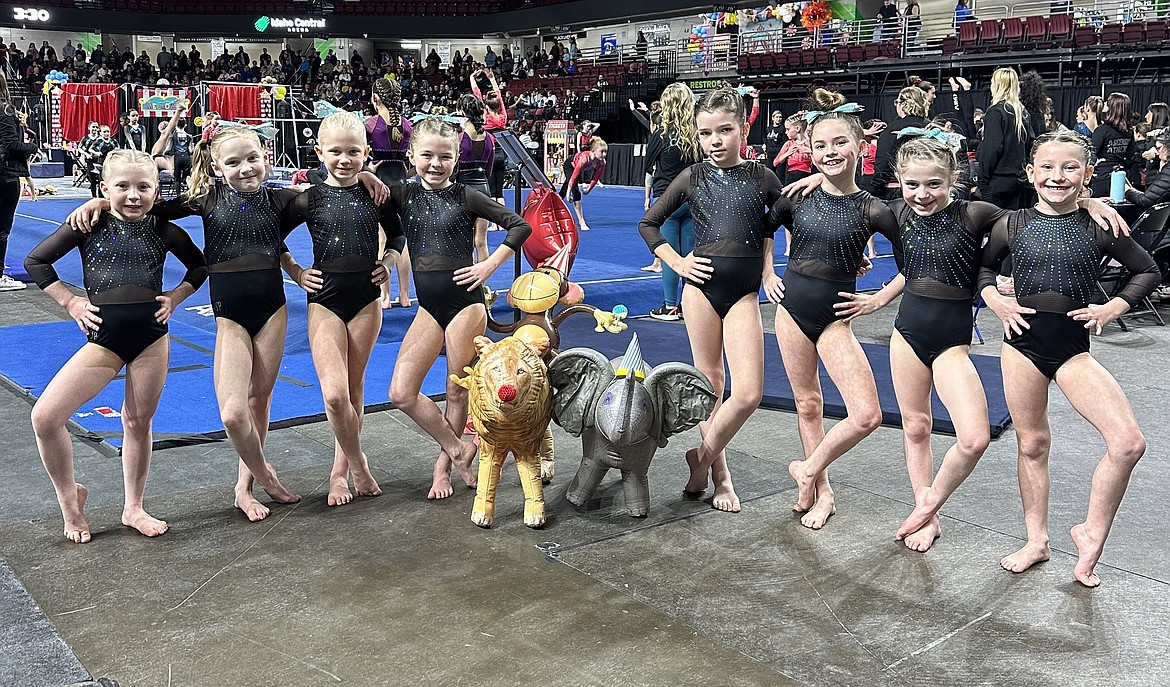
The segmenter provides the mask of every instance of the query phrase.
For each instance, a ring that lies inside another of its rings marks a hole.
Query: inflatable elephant
[[[583,444],[582,464],[567,490],[567,500],[580,507],[590,499],[608,470],[613,468],[621,471],[627,514],[636,517],[646,517],[649,507],[648,469],[656,450],[667,445],[669,436],[693,427],[710,416],[716,401],[713,389],[708,379],[693,366],[681,363],[666,363],[647,372],[642,358],[636,334],[616,370],[606,357],[593,349],[577,348],[562,352],[549,366],[550,381],[554,389],[553,419],[572,436],[581,436]]]

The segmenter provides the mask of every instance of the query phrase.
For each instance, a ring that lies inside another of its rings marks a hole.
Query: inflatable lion
[[[547,338],[527,341],[511,336],[494,343],[482,335],[474,340],[479,359],[473,367],[463,368],[468,376],[462,378],[452,375],[452,380],[469,391],[469,413],[480,440],[480,470],[471,520],[478,526],[490,527],[493,521],[495,494],[503,464],[509,452],[514,455],[525,496],[524,521],[528,527],[541,527],[546,520],[539,454],[552,416],[552,395],[547,368],[542,358],[548,347]]]

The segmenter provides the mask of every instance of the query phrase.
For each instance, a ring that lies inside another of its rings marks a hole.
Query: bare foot
[[[723,469],[721,470],[712,470],[712,479],[715,489],[715,494],[711,504],[714,508],[721,511],[735,513],[740,512],[741,508],[740,500],[734,490],[729,470]]]
[[[815,498],[815,476],[806,473],[803,461],[791,461],[788,470],[798,487],[798,499],[792,510],[800,512],[807,511],[813,507]]]
[[[1000,564],[1002,568],[1014,573],[1021,573],[1038,563],[1050,560],[1050,551],[1047,545],[1036,545],[1029,543],[1018,551],[1001,559]]]
[[[825,495],[819,495],[812,507],[801,517],[801,524],[809,529],[818,530],[824,527],[830,517],[835,514],[835,501],[832,491]]]
[[[393,304],[393,303],[388,293],[384,293],[379,299],[380,307],[383,309],[391,309]]]
[[[256,499],[250,490],[246,491],[242,491],[237,489],[235,495],[234,506],[243,511],[251,522],[258,522],[268,517],[271,511]]]
[[[76,489],[78,504],[75,512],[65,513],[63,508],[64,530],[64,537],[75,543],[88,543],[91,539],[90,527],[84,515],[84,508],[88,495],[88,489],[78,482]]]
[[[301,497],[285,488],[278,480],[274,466],[271,462],[265,462],[266,470],[268,474],[264,476],[265,480],[271,487],[264,486],[263,482],[260,483],[266,494],[275,501],[283,504],[296,503],[300,501]]]
[[[941,536],[941,526],[939,518],[936,516],[929,520],[927,524],[918,530],[905,536],[903,540],[906,547],[912,550],[920,552],[925,552],[929,550],[937,538]]]
[[[937,519],[936,514],[925,504],[929,493],[929,487],[925,487],[926,490],[922,498],[912,512],[903,522],[899,527],[896,534],[896,540],[901,541],[911,534],[920,530],[929,522],[933,519]]]
[[[589,227],[586,225],[582,223],[579,227],[580,232],[581,231],[589,231]]]
[[[353,500],[353,495],[349,488],[348,477],[344,475],[339,476],[331,475],[330,480],[330,486],[326,503],[330,506],[336,506],[348,504]]]
[[[708,488],[708,470],[699,471],[700,459],[698,453],[698,448],[692,448],[687,450],[685,455],[688,466],[690,470],[690,477],[683,489],[684,493],[691,494],[701,494]]]
[[[1083,523],[1073,526],[1070,532],[1072,539],[1078,550],[1078,561],[1074,569],[1074,578],[1084,586],[1092,588],[1100,585],[1101,581],[1094,571],[1096,565],[1103,550],[1104,541],[1099,542],[1090,537]]]
[[[155,537],[165,533],[168,529],[168,524],[164,521],[155,518],[151,516],[141,507],[135,508],[124,508],[122,516],[122,523],[126,526],[134,528],[142,534],[148,537]]]
[[[439,458],[437,459],[433,474],[432,484],[427,496],[429,500],[445,499],[453,495],[453,489],[450,478],[450,468],[451,462],[445,452],[440,452]]]
[[[401,307],[408,308],[412,306],[412,303],[408,293],[406,292],[401,292],[397,300],[399,306]]]
[[[478,451],[477,445],[471,442],[460,441],[461,455],[453,459],[452,462],[467,487],[474,489],[477,485],[477,472],[471,467],[474,461]]]

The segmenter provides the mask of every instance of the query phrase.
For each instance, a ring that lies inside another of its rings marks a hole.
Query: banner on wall
[[[441,60],[441,66],[448,66],[451,62],[451,41],[438,41],[436,51]]]
[[[551,120],[546,125],[544,137],[544,154],[545,174],[555,187],[563,182],[563,166],[566,160],[571,158],[576,152],[576,141],[575,128],[573,122],[566,120]]]
[[[601,35],[601,55],[605,56],[616,53],[617,49],[617,37],[615,33]]]
[[[636,29],[641,32],[647,40],[650,47],[663,47],[669,45],[670,41],[670,30],[669,23],[663,22],[639,25]]]
[[[226,54],[226,41],[222,38],[214,38],[210,40],[210,55],[208,61],[212,60],[221,55]]]
[[[189,88],[149,88],[141,87],[137,89],[138,109],[142,117],[169,118],[178,110],[179,103],[185,103],[189,106],[191,97]]]

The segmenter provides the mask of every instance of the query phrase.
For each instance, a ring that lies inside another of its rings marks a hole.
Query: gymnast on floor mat
[[[176,306],[198,289],[208,275],[203,256],[181,227],[147,215],[158,192],[158,173],[150,156],[140,151],[120,150],[108,153],[100,188],[112,205],[89,233],[80,233],[66,223],[39,244],[24,261],[27,271],[41,288],[67,311],[90,340],[55,375],[33,407],[31,419],[41,458],[52,481],[64,521],[64,534],[71,542],[90,542],[91,530],[83,510],[89,490],[75,481],[71,435],[65,427],[76,411],[92,399],[125,367],[125,400],[120,412],[124,435],[121,461],[124,473],[125,499],[121,522],[151,538],[167,531],[167,523],[146,513],[143,498],[152,450],[151,423],[165,382],[169,356],[168,321]],[[86,296],[76,296],[59,278],[52,265],[76,247],[81,253]],[[168,252],[179,258],[187,270],[181,282],[172,290],[163,292],[163,266]]]
[[[1027,537],[1026,546],[1000,560],[1003,568],[1017,574],[1050,557],[1048,523],[1049,472],[1048,461],[1052,439],[1047,409],[1049,386],[1054,380],[1076,411],[1096,428],[1105,441],[1106,452],[1093,474],[1086,519],[1072,528],[1069,535],[1079,554],[1073,579],[1089,588],[1101,584],[1095,569],[1134,468],[1145,451],[1145,440],[1129,402],[1116,380],[1089,352],[1090,331],[1098,332],[1149,295],[1161,280],[1153,258],[1128,236],[1116,238],[1093,223],[1086,211],[1078,207],[1077,198],[1086,181],[1091,178],[1095,156],[1084,138],[1072,132],[1055,132],[1038,137],[1026,170],[1040,199],[1035,207],[1010,213],[998,221],[984,250],[978,287],[983,298],[1004,324],[1005,340],[1001,355],[1006,399],[1017,437],[1019,478]],[[1091,303],[1098,294],[1097,278],[1104,255],[1122,264],[1131,275],[1120,291],[1103,305]],[[1002,296],[995,287],[997,272],[1010,253],[1015,297]]]
[[[699,143],[708,160],[691,166],[678,175],[640,221],[639,231],[651,251],[686,281],[682,297],[686,326],[695,366],[711,380],[717,399],[722,399],[725,386],[724,347],[732,380],[730,398],[718,402],[710,418],[700,425],[701,445],[686,452],[691,476],[684,490],[689,493],[702,493],[712,481],[715,488],[713,508],[736,513],[742,508],[733,486],[723,449],[759,404],[763,388],[763,333],[759,303],[761,285],[770,298],[779,300],[781,285],[772,265],[773,235],[779,226],[791,224],[792,202],[781,196],[781,184],[771,169],[742,159],[740,149],[745,132],[746,114],[743,99],[734,89],[726,88],[704,94],[696,108],[696,125]],[[673,248],[660,229],[676,211],[689,201],[695,236],[693,251],[683,257]]]
[[[474,338],[484,334],[487,325],[483,285],[495,271],[512,260],[532,231],[526,220],[479,191],[450,179],[459,154],[461,137],[454,127],[438,118],[425,118],[416,124],[409,154],[421,183],[392,188],[388,207],[401,216],[412,262],[419,309],[402,343],[389,390],[390,401],[413,420],[441,446],[427,498],[440,499],[453,495],[449,472],[454,464],[467,486],[475,487],[477,478],[471,467],[476,451],[475,445],[461,440],[467,418],[467,391],[447,378],[445,412],[421,392],[422,382],[445,345],[448,373],[461,374],[475,355]],[[486,223],[480,220],[489,220],[506,229],[508,234],[497,249],[477,262],[473,258],[473,243],[479,238],[486,246]]]

